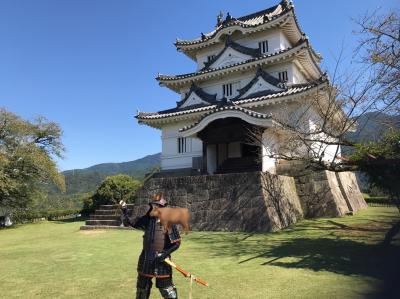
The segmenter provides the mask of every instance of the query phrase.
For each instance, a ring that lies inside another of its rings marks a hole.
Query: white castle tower
[[[297,21],[293,4],[288,1],[281,1],[278,5],[243,17],[234,18],[228,13],[225,19],[220,13],[215,30],[194,40],[177,40],[175,44],[178,50],[196,62],[197,70],[191,73],[179,75],[160,75],[156,78],[160,84],[181,95],[175,108],[157,112],[139,112],[136,117],[140,123],[162,130],[162,153],[161,174],[173,173],[177,175],[222,173],[248,171],[265,171],[275,173],[276,166],[279,162],[268,153],[274,152],[279,145],[280,139],[273,116],[282,113],[291,113],[302,108],[307,99],[318,93],[322,94],[329,86],[328,80],[319,67],[321,56],[314,51],[307,37],[302,31]],[[248,130],[253,128],[263,129],[262,140],[259,145],[248,142]],[[324,159],[328,160],[340,153],[335,145],[331,150],[327,144],[324,149]],[[310,113],[309,124],[310,128],[318,121],[319,115]]]

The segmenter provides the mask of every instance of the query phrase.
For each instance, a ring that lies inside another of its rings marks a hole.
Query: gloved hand
[[[120,202],[119,200],[119,205],[120,209],[124,209],[123,210],[127,208],[126,206],[126,202],[122,200]]]
[[[168,254],[164,252],[160,252],[162,253],[158,253],[155,259],[155,262],[157,263],[161,263],[165,260],[164,259],[168,257]]]

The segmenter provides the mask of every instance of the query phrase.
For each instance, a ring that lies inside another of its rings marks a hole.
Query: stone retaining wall
[[[294,223],[303,216],[300,202],[296,192],[294,178],[256,172],[251,173],[230,174],[158,178],[152,178],[138,191],[136,202],[132,212],[133,217],[142,215],[148,210],[148,203],[155,193],[162,192],[171,206],[187,207],[191,214],[191,228],[195,230],[236,231],[276,231]]]
[[[356,212],[367,207],[366,203],[361,194],[354,174],[350,172],[336,173],[328,171],[306,171],[302,165],[296,164],[277,168],[281,175],[258,172],[231,174],[155,178],[149,179],[138,192],[136,200],[132,210],[132,218],[145,214],[148,209],[148,202],[157,193],[163,193],[170,206],[186,207],[190,210],[191,218],[191,228],[195,230],[236,231],[250,231],[255,232],[276,231],[296,222],[303,217],[307,218],[322,217],[334,217]]]
[[[365,208],[367,208],[367,204],[363,198],[358,186],[354,172],[343,172],[337,173],[330,171],[315,171],[305,170],[304,165],[300,163],[283,163],[282,167],[278,166],[278,173],[293,176],[295,180],[305,218],[324,217],[335,217],[353,213]]]

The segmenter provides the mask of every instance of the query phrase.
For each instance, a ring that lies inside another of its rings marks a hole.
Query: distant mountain
[[[64,171],[63,173],[65,177],[66,187],[66,193],[71,194],[91,192],[95,190],[107,176],[119,174],[127,174],[140,180],[144,178],[145,174],[149,172],[153,169],[159,167],[161,163],[161,154],[158,153],[153,155],[149,155],[137,160],[119,163],[105,163],[96,165],[83,169],[76,169]]]
[[[347,134],[348,139],[355,142],[359,143],[363,143],[371,141],[375,141],[379,139],[390,127],[395,127],[400,128],[400,115],[395,116],[389,115],[382,113],[372,112],[370,113],[366,113],[358,119],[358,124],[356,132],[350,133]]]
[[[358,120],[358,124],[357,129],[355,132],[347,134],[347,138],[351,141],[358,143],[365,143],[378,140],[390,127],[395,127],[400,128],[400,116],[393,116],[381,113],[371,112],[373,113],[367,113],[361,116]],[[363,174],[359,172],[356,172],[357,178],[362,192],[369,192],[369,186],[367,177]],[[347,155],[351,154],[353,149],[349,147],[342,147],[342,154],[346,156]]]

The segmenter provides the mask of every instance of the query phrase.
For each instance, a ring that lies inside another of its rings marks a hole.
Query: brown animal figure
[[[173,224],[181,224],[186,234],[187,234],[190,228],[189,227],[190,214],[187,208],[167,208],[165,207],[161,208],[157,207],[153,207],[152,211],[150,212],[150,216],[159,218],[161,224],[167,232],[170,232],[171,226]]]

